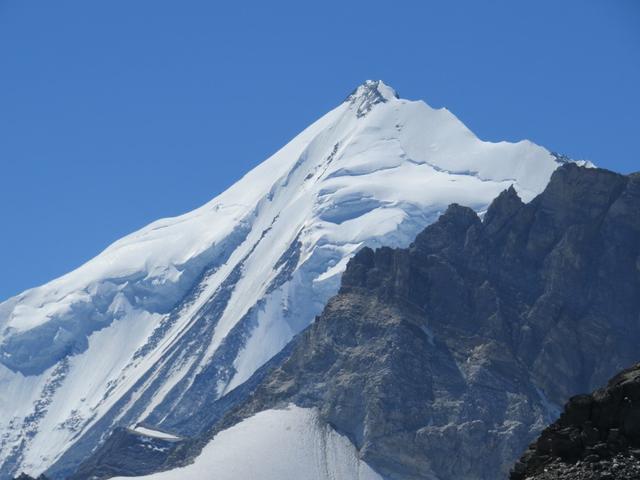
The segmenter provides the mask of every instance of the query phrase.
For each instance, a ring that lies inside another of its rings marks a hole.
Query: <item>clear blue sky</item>
[[[340,101],[362,80],[382,78],[406,98],[423,99],[435,107],[446,106],[484,140],[530,139],[549,148],[623,172],[640,170],[640,0],[360,1],[221,2],[192,0],[0,0],[0,218],[0,300],[65,273],[98,253],[111,242],[157,218],[179,214],[206,202]]]

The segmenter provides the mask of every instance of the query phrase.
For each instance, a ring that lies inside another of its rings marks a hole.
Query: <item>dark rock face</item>
[[[545,192],[528,204],[523,204],[512,188],[500,194],[481,221],[471,209],[453,204],[436,223],[426,228],[408,249],[363,249],[349,262],[340,291],[314,323],[294,340],[289,353],[271,367],[251,393],[233,407],[204,435],[175,447],[160,468],[167,469],[189,462],[215,433],[264,409],[283,407],[290,403],[319,409],[321,418],[353,441],[364,460],[385,477],[396,479],[491,480],[506,478],[513,463],[531,441],[560,413],[559,406],[574,394],[593,390],[622,368],[639,360],[640,320],[640,176],[628,176],[566,164],[557,170]]]
[[[536,480],[557,479],[576,480],[607,479],[640,479],[640,363],[635,366],[615,376],[606,387],[598,390],[591,395],[579,395],[570,399],[559,419],[544,431],[518,462],[511,475],[511,480]]]

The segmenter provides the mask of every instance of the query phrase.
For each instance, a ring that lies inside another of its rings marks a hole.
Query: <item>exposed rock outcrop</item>
[[[511,480],[587,480],[606,479],[628,480],[640,478],[640,363],[613,377],[605,388],[599,389],[590,395],[579,395],[570,399],[559,419],[544,431],[518,462],[511,475]]]

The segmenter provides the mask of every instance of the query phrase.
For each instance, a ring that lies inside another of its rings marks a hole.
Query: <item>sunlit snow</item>
[[[314,410],[292,406],[285,410],[265,410],[218,434],[204,449],[191,465],[169,471],[136,478],[143,480],[200,480],[208,478],[219,480],[259,479],[266,480],[300,479],[311,480],[383,480],[380,476],[358,457],[358,452],[347,439],[330,428],[320,423]],[[126,480],[127,477],[120,477],[115,480]]]

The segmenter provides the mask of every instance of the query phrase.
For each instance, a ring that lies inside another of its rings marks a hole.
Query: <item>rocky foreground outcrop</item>
[[[640,363],[613,377],[605,388],[599,389],[590,395],[578,395],[569,400],[560,418],[543,432],[518,462],[511,475],[511,480],[593,480],[600,479],[623,480],[640,479]]]
[[[339,294],[333,298],[313,324],[293,341],[286,354],[272,363],[250,391],[240,392],[206,434],[173,446],[157,469],[170,469],[190,462],[216,433],[262,410],[295,405],[318,408],[321,420],[349,438],[364,460],[383,476],[397,480],[438,479],[495,480],[508,477],[511,467],[533,439],[560,414],[560,406],[577,393],[595,390],[616,372],[640,359],[640,178],[569,164],[557,169],[544,193],[525,205],[512,188],[500,194],[481,220],[471,209],[453,204],[436,223],[426,228],[408,249],[362,249],[348,264]],[[132,465],[107,465],[95,459],[86,463],[82,475],[126,472]]]

